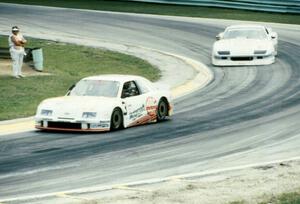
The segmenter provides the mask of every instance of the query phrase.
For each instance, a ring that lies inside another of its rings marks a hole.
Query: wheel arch
[[[168,116],[171,116],[169,114],[171,107],[170,108],[170,103],[167,97],[165,96],[161,96],[159,100],[160,102],[160,100],[164,100],[167,104],[168,108]]]
[[[118,106],[114,106],[112,109],[110,118],[112,118],[114,111],[118,109],[120,110],[122,118],[122,125],[121,129],[123,129],[125,127],[124,112],[123,110],[120,106],[116,105]]]

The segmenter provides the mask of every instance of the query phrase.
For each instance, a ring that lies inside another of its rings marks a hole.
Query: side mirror
[[[219,33],[216,37],[216,40],[221,40],[223,37],[223,33]]]
[[[270,33],[271,39],[276,39],[278,36],[276,32],[272,32],[271,35]]]

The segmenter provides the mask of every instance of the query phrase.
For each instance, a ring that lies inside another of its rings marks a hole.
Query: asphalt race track
[[[279,35],[279,54],[275,64],[267,66],[218,68],[210,66],[210,54],[215,35],[232,22],[226,21],[208,21],[199,19],[158,17],[91,12],[80,10],[51,9],[39,7],[29,7],[0,4],[0,21],[10,29],[11,21],[17,25],[30,24],[30,29],[42,32],[58,32],[83,38],[101,39],[139,45],[173,53],[201,61],[213,70],[215,79],[202,90],[176,100],[175,114],[172,119],[162,123],[131,128],[117,132],[96,134],[50,133],[35,131],[0,137],[0,200],[32,195],[36,195],[87,187],[103,186],[182,174],[199,172],[292,158],[300,155],[300,30],[298,26],[272,25]]]

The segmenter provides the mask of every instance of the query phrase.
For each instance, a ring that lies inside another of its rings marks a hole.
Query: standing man
[[[12,60],[13,74],[15,78],[25,77],[22,74],[22,72],[23,58],[25,54],[25,50],[24,47],[27,42],[23,36],[20,32],[18,27],[17,26],[13,26],[12,29],[12,33],[9,37],[8,42],[9,42],[10,52]]]

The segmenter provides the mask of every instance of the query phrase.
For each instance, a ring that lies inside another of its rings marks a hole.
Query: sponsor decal
[[[100,123],[91,123],[90,126],[91,129],[106,128],[108,128],[110,125],[110,121],[108,120],[106,121],[100,121]]]
[[[145,109],[144,104],[143,106],[133,111],[129,114],[129,118],[131,119],[135,119],[143,116],[143,112]]]
[[[132,126],[146,124],[146,123],[155,122],[157,118],[157,100],[153,97],[148,97],[146,100],[146,104],[145,108],[144,106],[134,111],[133,114],[134,117],[130,117],[130,119],[136,120],[127,126]],[[146,110],[147,114],[148,115],[142,115],[144,110]]]
[[[106,128],[110,126],[110,120],[105,120],[107,121],[100,121],[100,123],[99,127]]]
[[[157,100],[153,97],[148,97],[146,100],[146,110],[148,115],[153,117],[156,116],[157,112]]]
[[[110,122],[110,120],[108,120],[102,121],[101,119],[100,124],[109,124]]]
[[[137,120],[136,120],[130,124],[129,123],[128,127],[139,125],[140,125],[156,121],[156,116],[144,115],[146,116],[144,116],[141,118]]]

